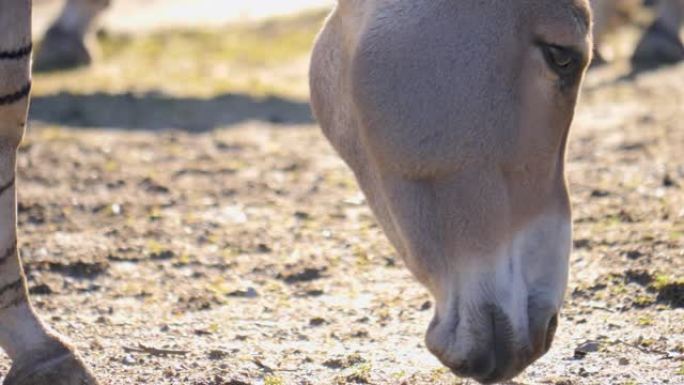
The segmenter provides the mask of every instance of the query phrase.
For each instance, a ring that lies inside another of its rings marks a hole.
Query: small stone
[[[310,219],[310,214],[306,212],[302,211],[298,211],[294,214],[297,219],[304,220]]]
[[[643,256],[643,253],[637,250],[630,250],[632,251],[628,251],[623,255],[627,256],[625,257],[631,260],[634,260],[638,259]]]
[[[663,177],[663,181],[662,183],[664,187],[676,187],[678,186],[677,182],[673,179],[671,175],[667,174]]]
[[[129,354],[128,354],[123,357],[122,362],[125,365],[131,366],[137,364],[137,362],[133,356]]]
[[[306,296],[311,296],[316,297],[320,296],[324,294],[324,291],[320,289],[310,289],[305,292]]]
[[[270,253],[272,252],[272,248],[268,245],[263,243],[259,243],[257,246],[257,250],[259,253],[263,253],[265,254]]]
[[[255,288],[251,287],[249,287],[243,290],[236,290],[231,292],[226,295],[230,297],[249,298],[255,298],[259,296],[258,293]]]
[[[574,355],[574,359],[581,359],[585,357],[588,353],[592,353],[597,352],[600,348],[600,343],[596,341],[586,341],[575,348]]]
[[[214,360],[219,360],[224,358],[228,356],[228,353],[222,350],[214,349],[216,350],[213,350],[209,351],[208,356],[209,359]]]
[[[283,280],[287,283],[290,284],[313,281],[322,278],[323,274],[322,273],[326,271],[326,267],[307,267],[303,269],[296,271],[284,273],[279,273],[277,278]]]
[[[606,197],[610,195],[610,192],[604,190],[596,189],[591,192],[591,197],[597,198],[601,198]]]
[[[623,357],[621,357],[618,362],[619,364],[620,365],[625,366],[630,364],[630,362],[627,358]]]
[[[589,377],[590,373],[583,367],[579,367],[581,368],[578,371],[578,375],[582,377]]]
[[[150,258],[154,260],[167,260],[172,259],[177,255],[171,250],[161,250],[163,251],[154,252],[150,254]]]
[[[585,351],[583,352],[589,353],[596,352],[598,351],[600,347],[600,343],[596,341],[587,341],[578,346],[576,350]]]
[[[29,293],[35,295],[49,295],[54,293],[55,292],[49,285],[45,283],[41,283],[31,287],[29,290]]]
[[[315,327],[320,326],[326,323],[326,320],[323,318],[319,317],[315,317],[315,318],[310,319],[309,324],[310,326]]]

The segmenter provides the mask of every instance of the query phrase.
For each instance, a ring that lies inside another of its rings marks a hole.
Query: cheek
[[[573,119],[577,90],[562,90],[558,84],[558,78],[547,68],[540,53],[529,58],[528,70],[524,73],[521,85],[521,109],[518,132],[514,144],[513,164],[518,164],[534,168],[538,166],[556,162],[563,149],[567,132]]]
[[[431,178],[453,174],[461,171],[465,165],[480,161],[484,157],[500,157],[503,148],[516,130],[519,120],[518,53],[503,51],[501,45],[473,44],[469,41],[460,42],[458,36],[445,38],[442,30],[434,30],[434,26],[426,25],[427,30],[400,30],[393,34],[367,37],[363,40],[353,61],[351,76],[352,98],[356,110],[361,141],[381,168],[413,180]],[[468,58],[473,56],[478,58],[476,67]],[[465,55],[463,49],[474,50]]]

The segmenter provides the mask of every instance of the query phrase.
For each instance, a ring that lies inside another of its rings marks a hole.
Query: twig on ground
[[[125,352],[131,352],[144,353],[156,356],[179,355],[185,355],[189,353],[189,351],[182,350],[178,350],[162,349],[146,346],[139,342],[138,347],[130,347],[124,346],[123,348]]]
[[[256,357],[253,357],[252,362],[262,370],[267,373],[282,372],[297,372],[300,370],[296,369],[284,368],[280,368],[274,369],[267,365],[262,362],[260,358]]]
[[[613,342],[629,347],[636,349],[642,352],[642,353],[663,355],[664,356],[669,357],[670,355],[668,352],[660,350],[647,348],[639,345],[623,341],[618,339]]]

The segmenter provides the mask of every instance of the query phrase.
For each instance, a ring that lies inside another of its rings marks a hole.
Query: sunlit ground
[[[46,95],[58,92],[88,93],[97,92],[156,92],[169,93],[179,96],[214,96],[227,93],[247,93],[257,96],[285,96],[304,100],[308,95],[308,83],[306,79],[309,50],[327,12],[316,10],[293,16],[284,16],[265,22],[254,24],[239,23],[226,26],[196,29],[180,28],[147,33],[134,38],[124,33],[105,33],[96,40],[98,49],[96,64],[89,68],[45,75],[37,73],[34,91],[36,95]],[[81,81],[85,75],[89,81]]]

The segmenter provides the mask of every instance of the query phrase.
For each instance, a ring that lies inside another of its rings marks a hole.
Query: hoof
[[[631,60],[633,67],[640,70],[655,68],[659,66],[675,64],[684,61],[684,44],[676,32],[672,32],[660,23],[656,21],[646,32],[638,44],[634,54]]]
[[[34,59],[34,71],[42,72],[71,69],[90,65],[92,61],[92,57],[83,37],[74,32],[66,31],[58,27],[52,27],[47,32]]]
[[[29,352],[18,358],[14,361],[11,369],[4,381],[2,385],[98,385],[98,382],[75,351],[60,341],[58,341],[54,347],[40,352]]]

